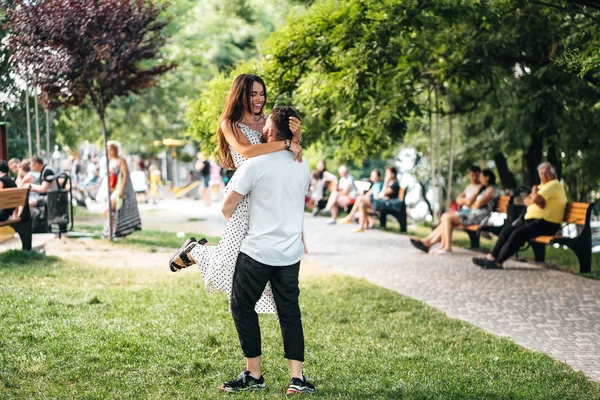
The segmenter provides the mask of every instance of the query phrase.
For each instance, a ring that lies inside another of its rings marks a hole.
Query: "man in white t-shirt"
[[[234,274],[231,301],[231,310],[246,362],[246,368],[236,380],[225,382],[220,389],[231,392],[260,389],[266,388],[264,378],[261,374],[261,339],[259,321],[254,307],[270,280],[277,308],[284,343],[284,357],[288,359],[291,379],[286,394],[314,392],[314,386],[303,376],[302,365],[304,358],[304,339],[298,298],[299,294],[298,277],[300,262],[304,252],[302,237],[304,217],[304,200],[310,183],[310,172],[308,164],[295,162],[293,152],[281,151],[247,159],[236,172],[230,184],[230,190],[224,200],[222,211],[225,217],[229,219],[244,196],[248,195],[249,229],[242,243]],[[284,141],[288,150],[293,136],[289,128],[289,117],[300,118],[292,107],[275,107],[268,118],[262,136],[268,141]]]

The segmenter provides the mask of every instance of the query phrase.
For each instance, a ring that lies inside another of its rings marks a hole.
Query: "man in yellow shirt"
[[[540,236],[553,236],[559,229],[564,216],[567,199],[564,189],[558,180],[554,167],[548,161],[537,166],[541,184],[533,187],[531,192],[524,202],[527,207],[527,211],[523,219],[516,223],[503,229],[493,250],[485,258],[477,257],[472,258],[475,264],[487,269],[501,269],[503,262],[517,252],[519,248],[531,239]]]

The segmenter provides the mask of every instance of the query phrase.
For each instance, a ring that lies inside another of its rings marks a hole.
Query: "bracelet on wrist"
[[[287,139],[284,139],[285,150],[288,150],[289,152],[291,145],[291,140]]]

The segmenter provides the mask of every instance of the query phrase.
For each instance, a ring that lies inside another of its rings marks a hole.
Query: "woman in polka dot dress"
[[[284,142],[261,143],[261,138],[266,119],[264,112],[267,94],[265,84],[261,78],[252,74],[242,74],[235,78],[219,121],[217,135],[219,159],[222,167],[229,169],[238,169],[247,158],[284,150]],[[218,245],[210,247],[203,238],[198,242],[193,238],[188,239],[181,248],[170,260],[170,267],[173,272],[197,263],[204,278],[206,290],[210,292],[221,291],[230,295],[235,267],[241,244],[248,230],[248,205],[247,198],[243,198],[228,222]],[[255,308],[258,313],[276,313],[276,307],[269,282]],[[297,160],[301,161],[302,149],[298,143],[301,135],[301,121],[290,117],[290,128],[294,134],[294,139],[290,149],[295,153]],[[225,189],[226,194],[228,190],[229,184]],[[234,174],[232,181],[236,179]]]

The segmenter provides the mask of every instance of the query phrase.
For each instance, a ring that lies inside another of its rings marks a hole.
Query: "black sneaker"
[[[497,264],[494,260],[490,260],[486,258],[482,260],[482,264],[480,266],[485,269],[503,269],[503,266],[499,264]]]
[[[316,391],[314,385],[307,381],[306,376],[305,378],[304,374],[302,379],[296,378],[292,378],[287,390],[286,395],[302,393],[312,393]]]
[[[250,372],[246,370],[239,374],[238,379],[226,382],[221,386],[221,389],[227,392],[235,392],[253,390],[262,390],[266,389],[266,385],[264,379],[262,375],[257,379],[250,375]]]
[[[474,257],[473,256],[472,261],[475,265],[481,266],[479,267],[484,267],[486,263],[487,259],[482,257]]]

